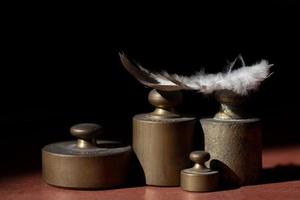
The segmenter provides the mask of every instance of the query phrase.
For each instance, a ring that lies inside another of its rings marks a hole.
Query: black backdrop
[[[137,60],[147,68],[158,71],[163,69],[174,73],[189,74],[204,67],[207,72],[216,72],[224,69],[228,61],[232,61],[241,53],[248,65],[265,58],[274,64],[272,76],[262,84],[259,92],[253,94],[250,107],[253,114],[264,119],[264,147],[300,144],[298,127],[297,123],[299,114],[298,103],[299,31],[299,7],[292,0],[281,3],[219,3],[215,1],[208,3],[156,3],[152,2],[140,4],[112,3],[108,5],[54,4],[50,5],[18,4],[3,7],[6,11],[2,16],[1,57],[1,102],[0,117],[1,131],[0,148],[4,155],[4,167],[19,166],[39,166],[40,148],[44,145],[52,142],[71,139],[68,130],[71,125],[81,122],[96,122],[102,124],[106,131],[104,138],[120,140],[131,143],[131,118],[135,113],[150,112],[153,108],[146,102],[149,89],[145,88],[127,73],[121,65],[118,56],[118,51],[124,51],[128,56]],[[178,108],[183,112],[203,117],[210,116],[218,109],[218,104],[210,97],[190,92],[185,92],[185,103]]]

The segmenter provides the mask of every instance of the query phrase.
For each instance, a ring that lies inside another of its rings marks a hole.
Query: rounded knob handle
[[[103,131],[101,126],[97,124],[91,123],[83,123],[72,126],[70,129],[70,133],[74,136],[78,138],[77,146],[80,148],[84,148],[97,145],[96,144],[96,136],[100,135]]]
[[[197,164],[201,164],[199,165],[204,166],[204,163],[210,159],[210,154],[208,152],[202,151],[194,151],[190,153],[190,159]]]
[[[152,112],[152,115],[156,116],[167,117],[177,117],[179,116],[176,112],[174,108],[174,107],[182,102],[182,93],[179,91],[162,91],[154,89],[149,93],[148,98],[149,102],[156,108],[154,112]]]
[[[177,91],[159,91],[154,89],[149,93],[148,98],[149,102],[154,106],[158,108],[171,108],[181,103],[182,99],[182,96],[181,92]]]

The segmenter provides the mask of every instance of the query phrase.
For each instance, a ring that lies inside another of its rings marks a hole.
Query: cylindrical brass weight
[[[204,163],[210,159],[210,157],[209,153],[202,151],[195,151],[190,154],[190,159],[194,162],[195,162],[194,166],[191,168],[185,169],[181,171],[181,188],[184,190],[194,192],[204,192],[215,191],[218,189],[219,177],[219,173],[218,171],[214,171],[206,167]]]
[[[260,175],[262,165],[261,132],[260,119],[241,119],[225,120],[213,119],[200,119],[203,130],[205,142],[205,151],[209,152],[211,156],[209,164],[210,168],[220,171],[223,182],[240,185],[247,185],[256,183]]]
[[[102,128],[100,125],[88,123],[80,124],[71,127],[70,131],[72,135],[78,137],[77,141],[60,142],[47,145],[42,149],[42,174],[43,178],[48,184],[61,187],[81,189],[89,189],[106,188],[120,185],[125,183],[128,175],[131,151],[131,147],[127,145],[123,145],[118,142],[113,141],[97,140],[96,136],[102,133]]]
[[[144,171],[146,183],[147,185],[164,186],[178,186],[180,183],[180,171],[185,168],[189,167],[191,163],[189,159],[189,154],[192,150],[194,130],[196,119],[187,117],[154,119],[152,115],[146,114],[135,115],[133,119],[133,149]]]
[[[57,151],[52,151],[53,147],[66,146],[74,144],[76,143],[71,141],[70,142],[66,142],[51,144],[53,146],[47,146],[42,150],[43,178],[48,184],[61,187],[81,189],[89,189],[106,188],[120,185],[126,182],[129,170],[130,154],[130,147],[122,147],[117,149],[100,151],[91,151],[86,153],[69,154],[65,152],[58,153]]]

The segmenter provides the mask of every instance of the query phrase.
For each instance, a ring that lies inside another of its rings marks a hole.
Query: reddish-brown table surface
[[[9,176],[0,177],[0,200],[16,200],[20,199],[37,200],[47,200],[51,199],[58,200],[77,200],[81,199],[118,200],[132,200],[141,199],[152,200],[167,199],[176,200],[180,199],[191,200],[199,200],[204,199],[208,200],[221,199],[239,199],[248,200],[260,199],[264,200],[287,199],[300,200],[300,147],[291,147],[263,150],[263,171],[264,177],[260,184],[248,186],[233,189],[208,193],[194,193],[182,191],[179,187],[154,187],[146,186],[94,191],[88,191],[72,190],[53,187],[48,185],[42,181],[40,170],[33,172]]]

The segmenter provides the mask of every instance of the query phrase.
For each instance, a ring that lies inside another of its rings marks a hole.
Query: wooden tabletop
[[[53,187],[48,185],[42,181],[40,170],[19,174],[0,177],[0,200],[17,200],[21,199],[28,200],[74,200],[87,199],[91,200],[95,199],[108,200],[163,200],[167,199],[176,200],[199,200],[203,199],[208,200],[227,199],[260,200],[274,200],[278,199],[300,200],[300,146],[296,147],[292,147],[264,150],[263,155],[263,178],[260,184],[249,186],[245,186],[240,188],[222,191],[207,193],[194,193],[182,191],[179,187],[152,187],[146,186],[126,188],[95,191],[88,191],[72,190]]]

